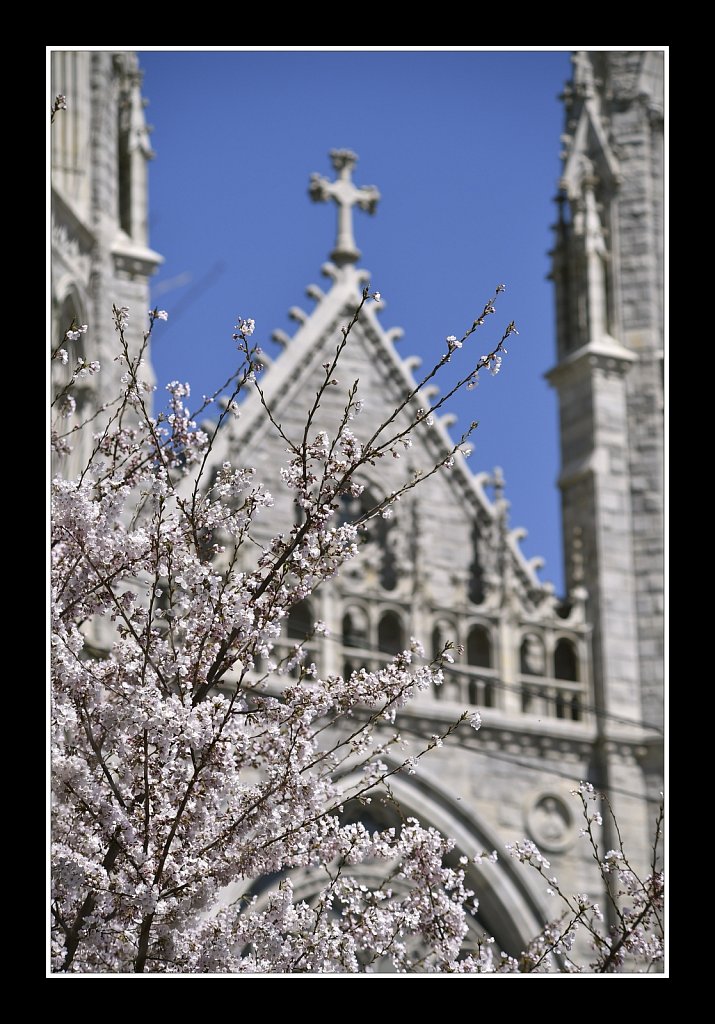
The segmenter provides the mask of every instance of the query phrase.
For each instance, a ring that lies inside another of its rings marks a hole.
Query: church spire
[[[557,301],[558,364],[548,375],[559,393],[562,466],[560,477],[566,561],[571,561],[568,590],[588,592],[588,616],[592,624],[593,669],[596,700],[609,712],[658,724],[663,715],[662,595],[663,427],[662,423],[663,127],[658,113],[663,101],[663,53],[658,51],[579,51],[573,59],[574,79],[566,91],[566,146],[553,272]]]
[[[357,155],[349,150],[330,150],[330,156],[333,167],[339,176],[334,183],[317,173],[312,173],[309,188],[309,195],[313,201],[327,201],[331,199],[338,205],[338,224],[336,244],[330,256],[337,267],[357,262],[361,254],[355,243],[352,221],[352,207],[357,204],[360,208],[371,214],[375,212],[380,196],[378,189],[373,186],[357,187],[352,180],[352,171],[358,159]]]

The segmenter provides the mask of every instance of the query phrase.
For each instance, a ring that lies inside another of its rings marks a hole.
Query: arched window
[[[54,340],[55,344],[62,343],[64,347],[68,346],[65,334],[74,324],[75,328],[83,323],[79,299],[73,288],[65,297],[59,310],[57,325],[57,336]],[[71,361],[76,363],[76,358]],[[77,354],[73,352],[73,356]]]
[[[472,666],[479,667],[488,668],[492,667],[492,659],[491,642],[488,630],[482,626],[476,625],[469,630],[466,647],[467,659],[468,664]]]
[[[288,617],[287,630],[287,636],[292,639],[305,640],[308,635],[312,634],[315,621],[311,605],[306,599],[297,604],[291,609]]]
[[[55,321],[53,325],[54,336],[52,342],[53,348],[64,348],[68,353],[69,365],[64,365],[58,360],[53,360],[51,368],[52,374],[52,386],[53,398],[66,386],[71,377],[72,368],[76,365],[78,355],[85,355],[85,348],[83,344],[78,345],[67,340],[66,333],[70,328],[80,326],[83,322],[80,309],[80,304],[73,288],[65,297],[61,304],[54,304]],[[82,392],[82,388],[75,386],[71,392],[76,401]],[[80,421],[75,416],[72,425]]]
[[[131,237],[133,233],[132,212],[132,183],[131,120],[131,101],[124,91],[118,107],[117,130],[117,147],[118,217],[121,228]]]
[[[342,624],[343,644],[349,647],[366,647],[368,644],[368,622],[366,613],[362,608],[356,607],[352,607],[347,610],[343,616]]]
[[[364,489],[360,496],[355,496],[348,494],[341,494],[339,498],[339,503],[337,516],[339,525],[356,522],[372,506]]]
[[[404,633],[401,621],[398,615],[392,611],[387,611],[382,616],[379,622],[378,633],[378,645],[381,652],[393,655],[398,653],[404,649]]]
[[[96,354],[96,334],[80,334],[78,341],[69,341],[66,333],[72,328],[76,329],[87,323],[86,306],[79,287],[74,283],[69,283],[62,289],[63,299],[54,303],[53,348],[63,348],[69,357],[66,365],[59,359],[53,359],[51,367],[51,384],[53,400],[66,389],[79,356],[91,361]],[[70,454],[53,463],[66,479],[73,478],[84,468],[94,443],[91,437],[98,428],[96,420],[82,430],[82,425],[97,411],[96,378],[87,376],[77,380],[66,395],[74,403],[74,407],[63,414],[61,406],[52,410],[54,424],[61,434],[70,429],[75,431],[69,440],[73,450]]]
[[[573,644],[570,640],[561,638],[557,643],[554,654],[554,677],[565,681],[577,682],[579,678],[577,653]]]
[[[116,212],[122,230],[138,245],[147,244],[147,161],[153,156],[149,140],[149,133],[143,113],[143,102],[140,92],[140,77],[137,73],[136,62],[128,55],[116,54],[114,60],[114,66],[119,92],[117,106],[117,203]]]
[[[389,520],[379,517],[376,530],[377,540],[381,551],[379,576],[382,587],[386,590],[390,591],[395,589],[397,585],[401,568],[399,554],[399,526],[394,515]]]
[[[545,674],[545,654],[543,644],[539,637],[534,634],[527,634],[522,641],[520,652],[520,669],[522,674],[537,675],[541,676]]]
[[[472,544],[472,561],[469,568],[468,587],[468,592],[469,600],[475,604],[481,604],[485,597],[484,578],[484,571],[480,556],[480,548],[481,544],[479,527],[476,521],[473,525],[471,538]]]
[[[381,499],[369,486],[365,485],[360,497],[342,495],[339,502],[338,521],[340,525],[357,522],[365,516],[372,514],[360,527],[358,541],[363,563],[371,565],[376,572],[381,586],[386,590],[394,590],[397,586],[403,560],[401,538],[395,514],[386,519],[374,513]]]
[[[443,645],[441,632],[438,626],[436,624],[432,631],[432,656],[435,660],[442,651]]]

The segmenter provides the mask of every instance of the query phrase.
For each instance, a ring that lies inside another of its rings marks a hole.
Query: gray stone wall
[[[638,626],[638,638],[643,718],[660,726],[663,721],[663,398],[662,372],[664,271],[663,266],[663,61],[654,54],[627,55],[613,54],[611,80],[615,97],[609,109],[610,127],[623,178],[616,197],[618,230],[614,242],[619,283],[623,343],[638,356],[627,378],[629,457],[633,527],[633,550]]]
[[[140,91],[141,77],[135,53],[110,51],[58,51],[52,54],[52,93],[67,96],[67,109],[58,113],[51,128],[52,158],[52,346],[56,347],[73,319],[88,324],[88,331],[77,343],[66,343],[71,363],[66,369],[53,364],[53,386],[62,388],[78,355],[101,362],[101,372],[77,389],[78,413],[70,425],[81,421],[101,404],[112,401],[120,394],[122,367],[114,360],[120,350],[112,319],[112,305],[129,307],[130,325],[127,335],[131,351],[136,353],[148,325],[149,279],[162,258],[148,248],[140,230],[129,235],[120,222],[120,190],[129,187],[139,207],[146,210],[148,203],[144,166],[150,157]],[[92,445],[91,434],[103,424],[101,415],[86,429],[70,438],[75,451],[60,469],[71,477],[84,465]],[[119,128],[122,119],[131,121],[125,160],[120,155]],[[151,366],[147,366],[145,378],[152,379]]]

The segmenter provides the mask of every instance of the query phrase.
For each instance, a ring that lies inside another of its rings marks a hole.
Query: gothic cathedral
[[[482,729],[433,751],[414,776],[395,775],[393,788],[402,810],[456,838],[457,854],[490,851],[527,834],[545,851],[565,888],[598,894],[589,851],[578,839],[579,823],[570,790],[584,778],[609,795],[636,863],[647,860],[654,805],[663,784],[663,299],[663,54],[656,52],[586,52],[573,55],[574,74],[564,93],[566,125],[553,262],[557,309],[557,363],[548,376],[559,398],[567,594],[558,599],[519,550],[520,533],[509,528],[501,472],[473,474],[459,453],[450,471],[436,474],[405,494],[392,517],[370,526],[360,553],[339,576],[292,610],[278,653],[302,639],[319,618],[331,633],[308,640],[309,657],[324,675],[379,665],[415,637],[439,651],[448,639],[463,647],[440,689],[411,703],[402,714],[401,732],[428,739],[472,705],[482,712]],[[148,280],[161,258],[149,248],[146,230],[146,162],[151,154],[142,107],[137,59],[132,53],[54,53],[54,91],[67,94],[68,108],[53,139],[52,301],[55,336],[71,324],[91,322],[99,359],[110,348],[112,303],[137,308],[137,322],[149,307]],[[331,154],[335,180],[313,175],[310,197],[336,202],[338,219],[337,239],[323,272],[328,285],[307,287],[312,309],[290,311],[299,325],[293,336],[275,332],[283,350],[261,377],[265,398],[288,435],[302,429],[300,392],[310,390],[368,281],[352,232],[352,207],[375,208],[379,195],[352,184],[356,155],[344,149]],[[359,379],[368,423],[380,423],[416,387],[415,362],[398,351],[401,330],[382,326],[379,302],[366,305],[345,352],[344,376]],[[507,857],[494,865],[469,867],[468,882],[480,895],[479,928],[510,953],[520,950],[553,913],[541,886]],[[241,417],[219,433],[213,457],[217,465],[239,452],[273,494],[276,503],[259,522],[265,540],[292,523],[296,511],[277,476],[284,448],[254,393],[243,404]],[[450,419],[427,416],[408,453],[365,474],[362,502],[392,491],[451,452]],[[338,394],[321,412],[326,430],[345,405]],[[296,895],[311,896],[311,878],[296,877]],[[390,808],[374,810],[379,825],[390,823]],[[87,393],[86,403],[103,403],[110,395]],[[432,397],[427,387],[417,397],[427,411]],[[345,506],[346,518],[362,510]]]

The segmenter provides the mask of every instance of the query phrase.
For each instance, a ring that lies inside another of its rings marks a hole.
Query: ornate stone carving
[[[55,254],[62,257],[68,266],[73,272],[77,280],[84,282],[88,281],[91,261],[91,251],[81,243],[79,232],[74,231],[66,224],[58,221],[53,210],[51,224],[51,241],[53,250]]]
[[[528,803],[525,815],[525,822],[528,833],[539,848],[549,852],[564,852],[572,843],[575,836],[575,820],[569,804],[559,795],[549,791],[540,793]]]

